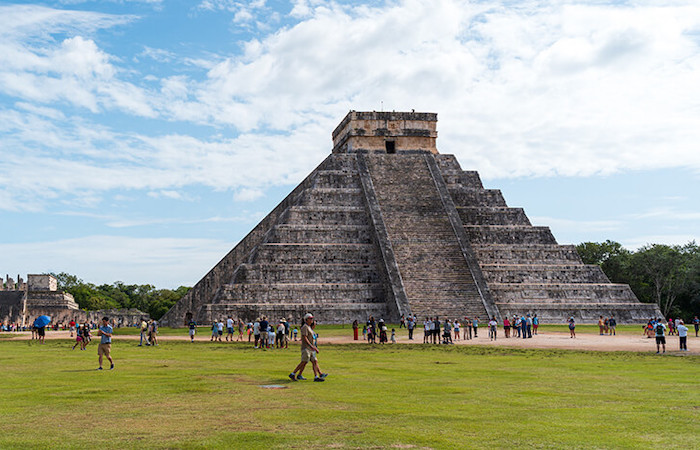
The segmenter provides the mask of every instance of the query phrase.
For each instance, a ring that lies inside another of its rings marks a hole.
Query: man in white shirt
[[[680,347],[680,351],[688,351],[687,348],[687,338],[688,328],[684,325],[684,321],[683,320],[679,320],[677,327],[679,339]]]
[[[229,341],[229,337],[232,343],[233,342],[234,328],[234,322],[231,316],[229,316],[226,322],[227,333],[226,337],[226,341]]]

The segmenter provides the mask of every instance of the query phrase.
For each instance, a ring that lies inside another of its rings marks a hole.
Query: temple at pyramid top
[[[437,154],[436,142],[437,136],[437,114],[433,113],[399,112],[366,112],[350,111],[333,132],[333,153],[371,152],[386,153],[401,153],[421,151],[425,151]]]
[[[477,172],[463,170],[454,156],[437,152],[436,113],[350,111],[333,133],[333,151],[162,318],[162,325],[183,326],[193,319],[202,324],[230,316],[248,321],[265,316],[274,321],[284,318],[297,323],[309,311],[322,323],[348,323],[354,320],[365,321],[370,316],[395,322],[407,314],[446,319],[500,319],[515,314],[537,314],[542,323],[563,323],[573,315],[577,322],[596,323],[600,315],[615,315],[619,323],[638,322],[662,315],[655,304],[641,304],[627,285],[611,283],[599,266],[583,264],[573,245],[559,245],[547,226],[533,226],[522,208],[508,206],[500,190],[484,188]]]

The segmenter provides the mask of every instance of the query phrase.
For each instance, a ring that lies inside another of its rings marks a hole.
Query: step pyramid
[[[274,320],[284,317],[297,323],[306,312],[312,312],[321,323],[345,323],[365,320],[370,316],[396,322],[401,315],[415,314],[419,317],[501,317],[536,312],[543,322],[563,322],[572,315],[580,322],[595,322],[600,315],[615,315],[619,322],[634,322],[661,315],[656,305],[641,304],[627,285],[611,284],[599,267],[583,264],[574,247],[558,244],[548,227],[532,226],[523,209],[508,207],[500,191],[484,188],[477,172],[462,170],[455,157],[437,153],[437,114],[408,112],[350,112],[333,133],[334,151],[183,297],[161,320],[164,325],[181,326],[193,318],[202,324],[225,317],[253,320],[264,315]]]

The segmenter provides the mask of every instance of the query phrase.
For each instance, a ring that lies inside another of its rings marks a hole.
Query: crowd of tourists
[[[252,343],[256,349],[288,348],[290,340],[297,341],[298,330],[297,326],[293,326],[283,317],[276,323],[264,316],[257,318],[253,321],[247,321],[230,316],[226,319],[222,318],[213,321],[210,328],[211,332],[210,342],[244,342],[247,337],[247,342]],[[188,324],[190,340],[194,342],[198,324],[193,318]]]

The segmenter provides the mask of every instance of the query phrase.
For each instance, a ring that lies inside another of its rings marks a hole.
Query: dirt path
[[[655,339],[651,339],[641,336],[632,335],[604,336],[587,333],[579,333],[575,339],[570,338],[568,333],[552,332],[541,332],[531,339],[511,338],[506,339],[500,335],[496,341],[490,341],[484,328],[483,335],[471,340],[463,340],[455,341],[455,345],[473,345],[507,347],[524,348],[559,349],[605,351],[623,351],[656,352]],[[700,339],[691,334],[688,338],[688,352],[679,352],[678,336],[667,336],[667,353],[700,355]],[[362,341],[354,341],[351,335],[346,336],[324,336],[320,334],[319,339],[319,344],[335,344],[362,343]],[[406,344],[411,343],[422,344],[423,336],[422,330],[417,330],[414,341],[409,341],[406,335],[400,334],[397,338],[397,344]],[[158,337],[160,342],[175,341],[188,341],[187,329],[183,329],[183,334],[174,336],[163,335]],[[68,331],[52,331],[47,333],[46,339],[71,339]],[[30,332],[19,332],[7,340],[26,340],[30,338]],[[139,340],[139,335],[122,335],[115,336],[115,340]],[[196,340],[204,343],[209,340],[209,334],[199,333]]]

